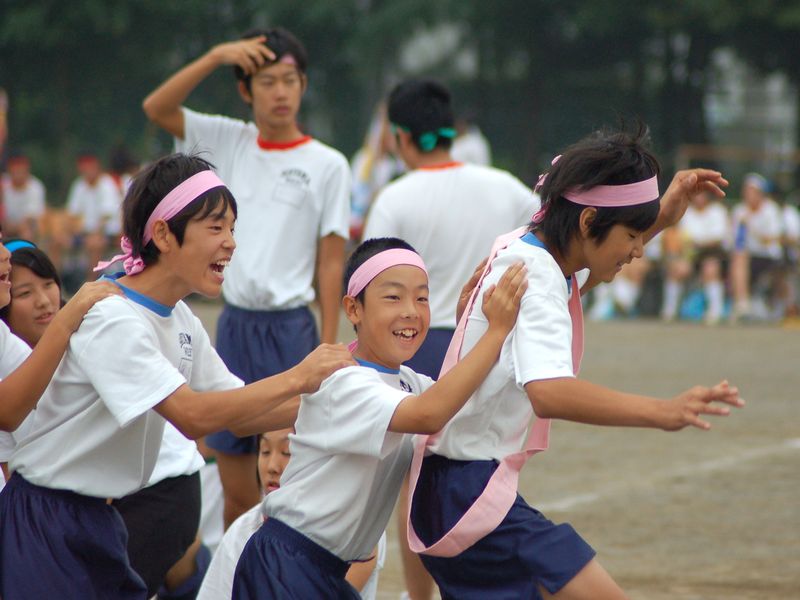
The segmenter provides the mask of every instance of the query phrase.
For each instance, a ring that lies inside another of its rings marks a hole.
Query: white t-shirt
[[[458,460],[499,460],[521,449],[531,420],[535,416],[523,385],[531,381],[574,376],[571,345],[572,341],[572,326],[568,308],[569,293],[566,278],[548,251],[516,239],[493,260],[491,270],[484,280],[484,288],[498,281],[507,268],[517,261],[524,261],[528,272],[528,287],[523,297],[516,325],[504,342],[499,359],[487,377],[465,405],[445,427],[441,436],[429,449],[434,453]],[[461,355],[466,355],[487,329],[488,323],[482,311],[482,295],[479,294],[467,323]],[[573,293],[578,293],[588,272],[581,272],[571,286]]]
[[[263,150],[257,145],[258,131],[254,124],[222,116],[204,115],[184,108],[185,140],[175,140],[179,151],[209,151],[207,157],[236,198],[238,209],[235,236],[238,248],[225,275],[223,294],[227,302],[238,307],[253,310],[289,309],[306,305],[314,299],[313,281],[317,255],[318,239],[333,233],[347,240],[349,233],[350,174],[348,162],[341,153],[312,138],[287,150]]]
[[[281,478],[281,487],[264,499],[264,514],[279,519],[345,561],[360,560],[370,556],[389,520],[404,477],[410,466],[412,451],[412,436],[388,431],[388,426],[398,404],[409,395],[420,394],[434,382],[404,366],[397,372],[380,372],[370,367],[358,366],[339,370],[324,381],[317,393],[303,396],[295,427],[296,433],[290,436],[291,459]]]
[[[752,211],[743,203],[736,206],[733,211],[733,228],[734,236],[741,222],[746,223],[746,248],[751,256],[764,258],[781,259],[780,235],[782,231],[781,214],[780,208],[772,199],[766,198],[756,211]],[[765,238],[772,240],[764,242]]]
[[[493,168],[463,164],[444,168],[418,169],[405,175],[386,187],[376,198],[367,221],[364,239],[392,236],[406,240],[422,256],[429,274],[431,320],[429,327],[455,329],[455,311],[461,289],[481,261],[486,258],[496,237],[528,223],[540,204],[539,197],[509,173]]]
[[[235,570],[243,550],[252,535],[260,528],[264,521],[261,502],[235,520],[225,533],[208,568],[197,596],[196,600],[231,600],[233,583]],[[378,554],[375,567],[360,593],[363,600],[375,600],[377,592],[377,587],[379,572],[384,567],[386,550],[386,537],[385,533],[381,536],[378,546]]]
[[[67,204],[67,210],[71,214],[82,218],[81,231],[85,233],[91,233],[99,230],[104,219],[107,221],[101,230],[107,235],[118,235],[121,230],[121,203],[122,199],[119,189],[110,175],[103,173],[94,185],[89,185],[84,178],[80,177],[73,182],[70,189]]]
[[[487,166],[491,165],[491,153],[489,145],[479,128],[475,127],[471,127],[467,132],[455,138],[452,145],[450,153],[454,160],[472,164]]]
[[[783,208],[782,212],[783,224],[783,230],[784,236],[789,240],[793,240],[796,244],[800,237],[800,211],[796,206],[787,204]]]
[[[12,333],[4,322],[0,320],[0,380],[5,378],[20,366],[29,355],[31,351],[28,345]],[[15,432],[0,431],[0,463],[8,462],[15,447],[17,437],[26,430],[29,424],[30,415]],[[0,490],[4,486],[5,480],[0,475]]]
[[[71,490],[84,495],[106,498],[120,498],[148,485],[160,450],[165,420],[151,409],[185,383],[197,391],[232,389],[242,385],[241,381],[229,372],[214,350],[202,325],[183,301],[172,309],[126,291],[138,300],[115,296],[98,302],[86,315],[80,327],[71,337],[68,350],[37,407],[31,432],[20,441],[9,466],[33,484],[51,488]]]
[[[711,202],[703,210],[699,210],[691,204],[687,209],[679,224],[680,230],[693,245],[702,245],[723,244],[727,239],[730,229],[730,223],[727,209],[720,202]]]
[[[31,175],[22,189],[15,188],[12,184],[10,176],[5,175],[2,179],[3,190],[4,220],[8,225],[17,225],[30,218],[37,219],[45,212],[45,188],[42,181]]]

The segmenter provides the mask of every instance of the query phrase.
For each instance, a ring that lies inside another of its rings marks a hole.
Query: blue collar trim
[[[391,374],[398,375],[400,371],[397,369],[391,369],[387,367],[361,359],[356,358],[355,360],[362,366],[366,367],[371,368],[381,373]]]
[[[153,299],[119,283],[118,279],[124,275],[123,271],[101,277],[101,279],[110,280],[122,290],[125,296],[132,301],[144,307],[162,317],[170,317],[174,308],[173,307],[160,303]]]
[[[549,251],[545,245],[534,233],[529,231],[519,239],[530,245]],[[565,277],[569,293],[571,293],[572,283],[572,276],[567,276]]]

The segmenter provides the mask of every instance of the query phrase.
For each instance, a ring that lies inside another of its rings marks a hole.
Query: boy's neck
[[[449,150],[438,148],[430,152],[418,152],[414,159],[414,164],[410,166],[414,169],[425,168],[452,163],[453,159]]]
[[[551,255],[558,265],[564,276],[567,277],[586,267],[581,248],[578,240],[573,238],[568,244],[567,257],[552,249],[544,235],[540,232],[534,233],[547,247]]]
[[[304,137],[304,133],[300,129],[296,123],[282,127],[271,127],[267,125],[258,125],[260,139],[269,143],[286,143],[295,141]]]
[[[117,280],[120,284],[154,300],[159,303],[168,306],[173,307],[190,292],[179,288],[169,274],[156,263],[147,268],[134,276],[126,275]]]

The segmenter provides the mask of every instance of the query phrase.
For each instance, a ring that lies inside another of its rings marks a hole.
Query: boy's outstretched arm
[[[709,429],[711,424],[701,418],[702,414],[724,416],[730,413],[729,407],[715,404],[719,402],[737,407],[744,406],[736,387],[730,387],[726,380],[710,388],[696,386],[671,399],[667,400],[625,393],[574,378],[557,378],[532,381],[524,386],[537,416],[541,418],[555,418],[596,425],[648,427],[674,431],[688,426]]]
[[[45,331],[30,355],[19,367],[0,383],[0,431],[15,431],[29,413],[33,409],[49,383],[67,348],[70,336],[79,326],[85,314],[96,302],[109,296],[121,294],[121,290],[111,282],[105,281],[85,283],[76,294],[56,315]]]
[[[220,44],[212,48],[199,58],[180,69],[146,97],[142,106],[149,120],[176,137],[184,139],[184,120],[181,106],[192,91],[220,65],[237,65],[250,75],[254,74],[266,61],[274,59],[275,55],[266,45],[266,36],[253,38]]]
[[[504,341],[516,322],[521,300],[527,287],[527,270],[521,262],[508,268],[496,286],[491,286],[483,295],[483,311],[489,323],[488,329],[472,349],[458,364],[427,390],[418,396],[410,396],[402,400],[396,409],[389,425],[389,430],[394,432],[432,434],[438,432],[461,408],[485,378],[497,360]]]

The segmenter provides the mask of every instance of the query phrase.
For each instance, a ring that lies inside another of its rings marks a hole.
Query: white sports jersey
[[[572,326],[568,307],[569,293],[578,293],[589,271],[582,271],[569,286],[554,258],[544,249],[521,240],[516,240],[498,253],[484,282],[484,288],[497,282],[507,268],[521,260],[527,267],[528,287],[523,297],[516,325],[504,342],[499,359],[487,377],[465,405],[445,427],[441,436],[428,450],[455,460],[499,460],[521,449],[531,420],[534,415],[524,385],[530,381],[557,378],[574,377],[571,345],[572,341]],[[479,294],[468,321],[461,353],[463,358],[487,330],[488,323],[482,311],[482,295]]]
[[[72,183],[69,193],[67,204],[68,213],[82,218],[81,231],[85,233],[91,233],[99,230],[104,220],[106,221],[102,228],[102,232],[108,235],[117,235],[121,229],[121,194],[113,179],[107,174],[101,174],[98,180],[94,185],[89,185],[81,176]]]
[[[723,244],[727,239],[730,229],[730,223],[727,209],[719,202],[711,202],[703,210],[699,210],[693,205],[689,206],[679,224],[680,230],[692,244],[701,245]]]
[[[17,225],[29,218],[38,219],[45,211],[45,187],[38,178],[31,175],[22,189],[15,188],[12,184],[10,177],[6,175],[2,177],[4,216],[4,221],[9,225]]]
[[[388,431],[389,424],[397,406],[404,398],[421,393],[433,384],[432,380],[404,366],[397,372],[360,366],[341,369],[326,379],[316,393],[303,396],[295,427],[296,433],[290,436],[291,459],[281,478],[281,487],[264,499],[264,515],[277,518],[345,561],[363,559],[370,556],[389,520],[404,477],[410,466],[412,451],[412,436]]]
[[[746,228],[745,243],[749,254],[756,257],[777,259],[781,258],[781,248],[779,239],[782,232],[781,215],[779,206],[772,199],[766,198],[755,212],[751,211],[745,204],[738,204],[733,211],[734,235],[743,223]]]
[[[238,209],[235,236],[238,247],[225,274],[223,294],[227,302],[238,307],[253,310],[289,309],[306,305],[314,299],[313,281],[317,256],[317,239],[333,234],[348,239],[349,230],[350,172],[347,161],[341,153],[311,138],[285,149],[262,149],[258,143],[258,131],[255,124],[220,116],[204,115],[184,108],[185,139],[176,141],[177,149],[184,151],[206,151],[218,174],[236,198]]]
[[[4,322],[0,321],[0,380],[5,378],[23,363],[31,351],[28,345],[12,333]],[[28,427],[28,418],[15,433],[0,431],[0,462],[8,462],[16,444],[16,438]]]
[[[428,270],[430,291],[431,328],[456,328],[455,313],[460,291],[480,262],[487,257],[495,237],[528,223],[541,204],[537,195],[509,173],[496,169],[474,165],[453,163],[442,168],[417,169],[405,175],[389,185],[378,195],[367,220],[364,239],[392,236],[405,240],[422,256]]]
[[[144,487],[149,481],[160,449],[165,420],[151,409],[185,383],[197,391],[232,389],[243,384],[228,371],[214,350],[202,325],[184,302],[178,302],[173,309],[129,290],[126,297],[114,296],[98,302],[86,315],[80,327],[71,337],[68,349],[37,408],[30,433],[20,441],[10,463],[11,468],[36,485],[74,491],[87,496],[119,498]]]

